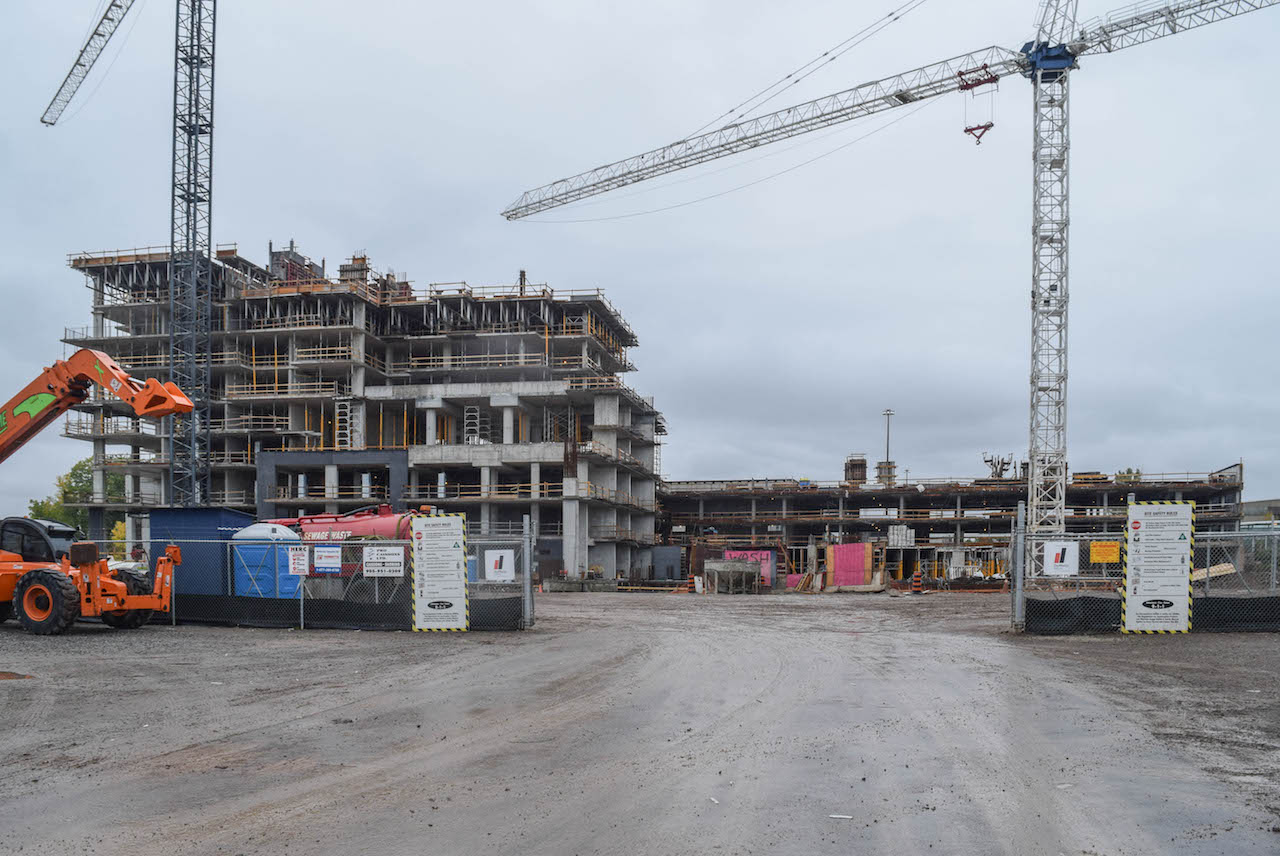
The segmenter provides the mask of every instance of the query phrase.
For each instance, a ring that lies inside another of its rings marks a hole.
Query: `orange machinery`
[[[97,545],[91,542],[71,543],[68,551],[55,550],[40,521],[28,521],[31,527],[0,527],[0,622],[14,614],[26,631],[43,636],[62,632],[81,616],[100,616],[106,625],[134,629],[147,621],[153,611],[170,610],[173,569],[182,561],[179,548],[170,545],[157,562],[154,583],[149,586],[145,573],[124,568],[110,569],[107,561],[100,558]],[[64,361],[57,361],[0,409],[0,462],[9,456],[69,408],[86,399],[93,382],[125,402],[140,416],[155,418],[193,411],[193,403],[171,382],[134,379],[106,354],[83,348]]]

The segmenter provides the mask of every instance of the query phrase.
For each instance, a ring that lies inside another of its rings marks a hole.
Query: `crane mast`
[[[1028,461],[1028,528],[1033,533],[1060,533],[1065,531],[1067,382],[1069,284],[1068,271],[1069,193],[1069,75],[1077,60],[1059,40],[1074,27],[1076,0],[1044,0],[1038,30],[1039,42],[1029,43],[1022,50],[1029,63],[1025,72],[1033,83],[1033,170],[1030,407]]]
[[[192,398],[194,411],[170,418],[169,433],[172,456],[169,501],[176,506],[199,506],[209,495],[212,278],[211,211],[216,0],[177,0],[175,55],[171,211],[171,250],[169,276],[171,378]]]

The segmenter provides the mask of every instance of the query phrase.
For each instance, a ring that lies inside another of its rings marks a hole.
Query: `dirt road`
[[[82,854],[726,854],[1277,854],[1280,847],[1280,635],[1203,635],[1181,638],[1023,638],[1004,633],[1006,599],[996,595],[720,597],[579,594],[540,596],[537,630],[522,634],[420,634],[151,627],[129,634],[86,625],[61,638],[36,639],[0,625],[0,669],[35,677],[0,681],[0,853]]]

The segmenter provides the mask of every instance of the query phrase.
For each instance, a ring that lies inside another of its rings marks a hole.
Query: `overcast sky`
[[[662,457],[668,478],[780,476],[838,479],[846,452],[882,453],[884,407],[894,407],[893,457],[913,478],[984,475],[983,452],[1026,453],[1028,426],[1030,240],[1030,84],[1006,78],[994,95],[947,97],[803,168],[715,199],[644,216],[610,219],[738,188],[864,136],[900,116],[866,120],[512,224],[498,216],[523,190],[681,138],[887,12],[899,1],[777,3],[754,0],[438,3],[332,2],[221,3],[217,48],[214,239],[265,263],[267,242],[297,239],[301,251],[334,264],[359,250],[422,285],[430,282],[511,283],[519,268],[559,289],[604,288],[640,335],[631,385],[655,398],[671,429]],[[1072,79],[1072,207],[1069,462],[1075,470],[1209,471],[1244,459],[1247,498],[1280,496],[1280,457],[1272,440],[1280,409],[1273,358],[1277,309],[1274,221],[1280,183],[1272,154],[1279,135],[1270,50],[1280,36],[1280,10],[1265,10],[1115,54],[1084,59]],[[37,120],[76,55],[100,0],[16,3],[0,36],[3,109],[0,113],[0,282],[8,299],[3,396],[11,395],[63,350],[64,328],[89,322],[89,293],[66,264],[67,252],[167,244],[174,9],[170,0],[140,0],[64,119],[51,130]],[[1032,32],[1036,3],[1031,0],[932,0],[771,104],[778,107],[993,44],[1017,49]],[[52,492],[53,477],[91,449],[50,429],[7,462],[0,476],[4,513],[24,513],[26,498]],[[991,118],[996,125],[978,147],[961,129]],[[1081,18],[1110,11],[1096,0],[1083,0]]]

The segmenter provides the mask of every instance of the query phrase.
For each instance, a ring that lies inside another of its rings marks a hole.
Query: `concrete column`
[[[541,479],[540,462],[532,462],[530,466],[531,498],[535,499],[539,498],[541,493],[540,488]]]
[[[751,513],[751,519],[755,520],[757,513],[757,500],[754,496],[750,501],[751,505],[750,511]]]
[[[536,542],[540,528],[540,505],[536,503],[531,504],[529,513],[531,530],[535,541]]]
[[[325,509],[326,513],[337,513],[339,509],[336,501],[339,486],[338,469],[337,464],[327,464],[324,469],[325,477],[325,496],[327,500],[333,500],[326,503]]]
[[[298,474],[296,478],[296,495],[298,498],[302,498],[306,496],[307,488],[307,478],[305,474]]]
[[[104,462],[106,451],[105,441],[95,440],[93,446],[94,467],[92,473],[92,499],[96,502],[106,502],[106,488]]]
[[[446,498],[446,473],[442,471],[437,474],[437,498]]]
[[[372,497],[372,474],[369,472],[361,472],[361,498],[368,499]]]
[[[575,498],[568,498],[571,492],[576,495],[576,479],[568,478],[564,480],[566,498],[562,504],[563,531],[562,535],[564,568],[569,579],[580,579],[582,575],[583,559],[585,558],[579,548],[579,529],[580,501]]]
[[[426,443],[433,446],[439,442],[438,435],[438,410],[429,408],[426,412]]]
[[[515,407],[508,406],[503,408],[503,444],[512,444],[516,442],[515,431]]]

